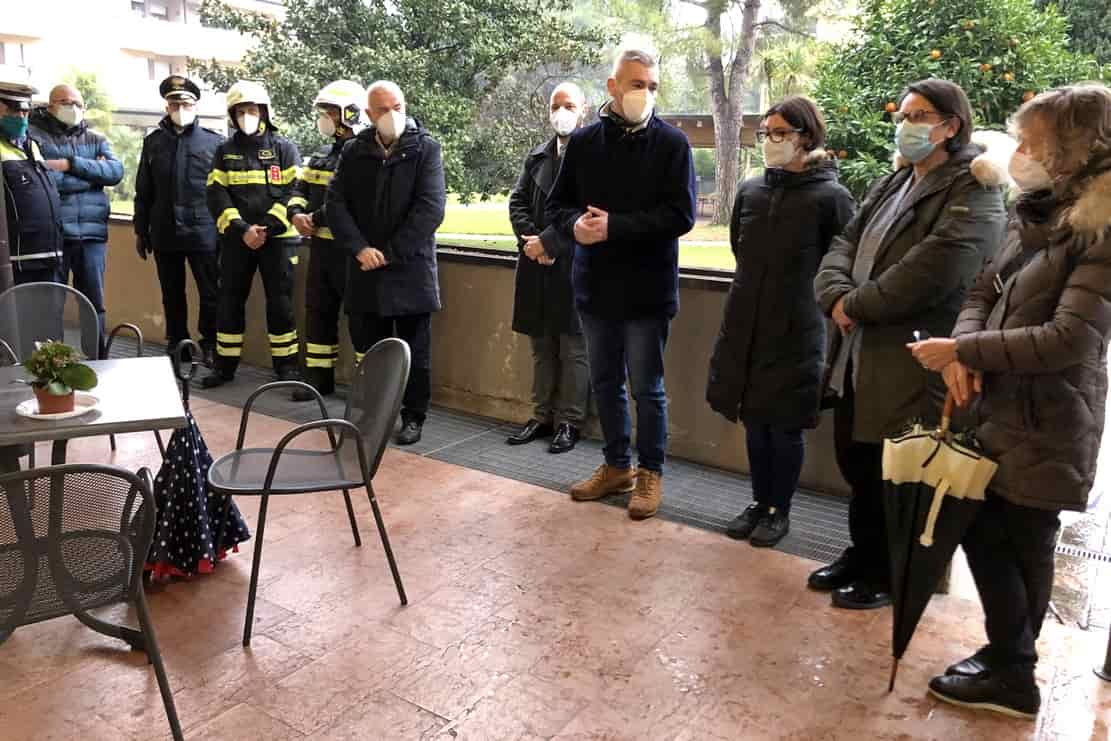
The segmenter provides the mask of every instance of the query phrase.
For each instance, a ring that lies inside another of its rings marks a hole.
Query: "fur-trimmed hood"
[[[971,139],[972,144],[980,149],[981,153],[973,159],[970,168],[972,174],[980,184],[986,187],[998,187],[1008,185],[1012,182],[1008,173],[1008,165],[1010,157],[1018,143],[1004,132],[985,130],[978,130],[973,132]],[[894,158],[894,165],[896,170],[911,166],[912,163],[896,151]]]
[[[1101,238],[1111,230],[1111,168],[1088,179],[1075,187],[1074,191],[1078,194],[1075,201],[1067,210],[1063,216],[1063,220],[1075,233],[1090,237]]]

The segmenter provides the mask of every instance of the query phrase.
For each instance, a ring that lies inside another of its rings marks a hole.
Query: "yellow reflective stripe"
[[[301,179],[309,184],[318,185],[328,185],[334,174],[332,171],[314,169],[312,168],[305,168],[301,173]]]
[[[223,234],[232,221],[242,218],[238,208],[228,208],[223,211],[218,218],[216,223],[217,229],[220,234]]]
[[[279,203],[275,203],[266,214],[273,216],[278,219],[283,226],[290,227],[291,225],[288,219],[287,208],[284,204]]]
[[[268,182],[268,171],[264,170],[247,170],[243,171],[230,171],[228,174],[228,185],[233,186],[256,185],[266,185]]]
[[[287,207],[291,207],[298,206],[307,209],[309,204],[308,200],[301,196],[293,196],[287,203]]]
[[[217,344],[217,354],[226,357],[240,357],[242,353],[242,347],[227,347]]]
[[[209,174],[206,184],[208,186],[215,184],[219,184],[225,187],[227,187],[229,183],[228,176],[228,172],[220,169],[213,169]]]
[[[298,346],[295,344],[289,346],[279,347],[271,346],[271,353],[272,357],[286,357],[298,354]]]
[[[360,364],[365,356],[365,353],[356,352],[355,355],[356,364]]]
[[[295,265],[299,264],[299,256],[295,255],[294,255],[290,257],[290,264]]]
[[[217,342],[222,343],[242,343],[244,340],[244,334],[227,333],[217,332]]]
[[[333,232],[327,227],[319,227],[314,231],[314,236],[321,239],[334,240]]]
[[[307,342],[306,345],[306,352],[323,355],[336,354],[339,352],[339,345],[329,345]]]
[[[6,141],[0,140],[0,161],[24,161],[28,158],[25,152]]]
[[[280,335],[270,334],[268,336],[271,344],[284,344],[296,341],[298,336],[296,329],[287,333],[281,334]]]
[[[313,368],[334,368],[336,361],[334,357],[322,358],[307,357],[305,361],[306,367]]]

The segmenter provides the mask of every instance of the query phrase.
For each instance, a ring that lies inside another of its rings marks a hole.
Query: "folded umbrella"
[[[912,636],[954,553],[984,500],[986,488],[998,465],[985,457],[972,435],[952,433],[949,429],[954,403],[950,393],[946,398],[940,426],[935,430],[928,430],[918,423],[900,435],[885,440],[882,460],[885,489],[884,507],[890,548],[893,608],[893,662],[888,691],[893,690],[899,661],[907,649]]]
[[[156,530],[147,561],[147,567],[155,577],[191,575],[195,573],[211,573],[217,561],[225,557],[225,549],[247,540],[250,536],[247,526],[230,496],[213,494],[208,487],[208,472],[213,460],[189,407],[189,384],[196,371],[196,358],[200,356],[199,348],[190,340],[183,340],[174,351],[175,370],[181,382],[186,425],[174,432],[165,451],[163,463],[154,481],[154,493],[158,511]],[[185,362],[186,352],[190,362]]]

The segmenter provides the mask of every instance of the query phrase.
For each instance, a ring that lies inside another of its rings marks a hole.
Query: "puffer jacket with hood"
[[[1108,389],[1106,363],[1108,338],[1111,334],[1111,158],[1057,192],[1021,196],[1012,215],[1004,245],[971,290],[954,329],[959,361],[983,374],[983,389],[976,404],[977,434],[988,455],[1000,465],[988,489],[1014,504],[1049,510],[1084,510],[1092,487],[1104,423],[1104,407]]]

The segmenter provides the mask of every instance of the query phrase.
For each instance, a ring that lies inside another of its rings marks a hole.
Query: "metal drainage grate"
[[[1094,551],[1070,545],[1058,544],[1055,550],[1057,554],[1102,562],[1111,564],[1111,553]]]

